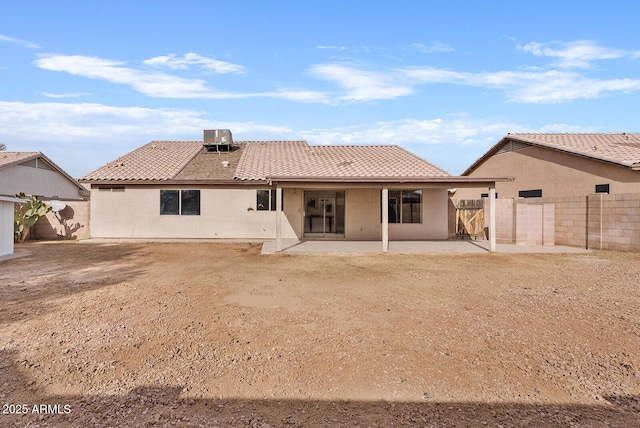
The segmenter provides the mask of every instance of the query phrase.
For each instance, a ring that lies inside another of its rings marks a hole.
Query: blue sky
[[[76,178],[152,140],[200,140],[204,129],[231,129],[235,140],[304,139],[311,144],[397,144],[457,175],[509,132],[637,132],[640,109],[640,31],[637,26],[640,3],[634,0],[442,1],[311,0],[197,1],[23,1],[3,0],[0,10],[0,141],[13,151],[41,151]]]

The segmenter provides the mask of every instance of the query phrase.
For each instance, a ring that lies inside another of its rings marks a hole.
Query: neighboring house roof
[[[201,141],[153,141],[86,175],[80,180],[90,182],[115,181],[216,181],[267,181],[271,179],[297,178],[332,179],[398,179],[407,177],[424,179],[451,177],[447,172],[397,146],[310,146],[304,141],[234,141],[233,152],[207,152]],[[223,166],[222,161],[228,162],[228,166]]]
[[[493,155],[500,152],[503,147],[510,142],[518,142],[526,145],[542,147],[596,160],[615,164],[636,170],[640,170],[640,133],[611,133],[573,134],[569,133],[555,134],[515,133],[508,134],[468,168],[462,175],[468,175]]]
[[[25,164],[29,162],[34,161],[37,159],[43,159],[49,166],[49,167],[61,174],[70,181],[84,193],[87,189],[80,184],[77,180],[72,177],[41,152],[22,152],[4,151],[0,153],[0,169],[6,168],[11,166]]]

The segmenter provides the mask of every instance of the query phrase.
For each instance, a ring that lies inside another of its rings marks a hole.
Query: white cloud
[[[126,67],[121,62],[93,57],[74,55],[60,55],[44,54],[39,56],[34,64],[40,68],[52,71],[61,71],[89,78],[106,80],[115,83],[129,85],[139,92],[152,97],[183,98],[196,98],[210,92],[204,85],[204,81],[197,79],[188,79],[157,72],[147,72]]]
[[[402,84],[402,76],[392,72],[378,72],[362,70],[343,64],[320,64],[311,67],[309,71],[311,75],[317,78],[334,82],[344,89],[345,93],[337,98],[340,100],[349,101],[368,101],[380,99],[392,99],[412,94],[413,90],[410,85]]]
[[[333,46],[319,45],[315,48],[322,50],[336,50],[343,51],[347,49],[345,46]]]
[[[427,84],[450,84],[503,90],[508,101],[522,103],[559,103],[579,99],[590,99],[597,98],[613,93],[628,93],[640,90],[640,79],[622,78],[594,78],[566,69],[573,68],[588,68],[593,61],[610,59],[627,58],[633,59],[640,58],[640,51],[630,52],[618,49],[603,47],[588,39],[569,42],[541,43],[531,43],[517,46],[521,50],[535,55],[557,58],[560,70],[537,67],[521,68],[515,71],[473,72],[455,71],[430,67],[418,67],[381,71],[369,71],[347,64],[330,63],[314,65],[310,70],[310,74],[317,78],[334,82],[341,87],[344,93],[334,98],[339,101],[367,101],[397,98],[414,94],[417,86]],[[451,46],[437,42],[430,45],[415,43],[413,47],[426,53],[452,50]]]
[[[542,43],[534,42],[523,45],[517,45],[518,49],[536,56],[559,58],[553,65],[563,68],[587,68],[591,67],[591,62],[598,60],[619,59],[617,58],[629,57],[633,58],[635,54],[618,49],[603,47],[592,41],[588,40],[576,40],[578,41],[564,42]]]
[[[485,121],[473,120],[463,117],[453,117],[455,118],[415,119],[406,119],[394,121],[381,121],[371,124],[330,129],[315,129],[301,132],[302,136],[307,139],[310,143],[327,145],[338,144],[396,144],[406,146],[413,146],[437,144],[468,144],[474,142],[482,141],[488,136],[493,137],[503,135],[519,126],[512,123],[493,123]]]
[[[91,95],[91,93],[84,92],[68,93],[64,93],[60,94],[48,92],[44,91],[46,92],[37,92],[36,95],[40,95],[49,98],[61,99],[62,98],[76,98]]]
[[[420,43],[413,43],[412,47],[422,53],[429,53],[450,52],[456,50],[449,45],[445,43],[439,42],[435,42],[427,45]]]
[[[460,115],[426,119],[410,118],[392,121],[381,121],[346,127],[310,129],[294,129],[287,125],[212,120],[206,112],[191,110],[132,107],[118,107],[88,103],[29,103],[0,101],[0,125],[2,140],[12,151],[42,151],[73,176],[79,177],[152,140],[201,140],[203,129],[231,129],[236,140],[270,140],[305,139],[311,144],[397,144],[450,171],[461,171],[508,132],[596,132],[601,130],[582,128],[566,124],[550,124],[534,130],[524,125],[500,120],[479,120]],[[457,155],[450,155],[453,149]]]
[[[0,120],[1,138],[11,151],[42,151],[73,176],[78,177],[152,140],[201,140],[203,129],[231,129],[236,139],[288,139],[292,133],[290,127],[274,124],[262,124],[248,121],[242,122],[223,122],[211,120],[205,112],[191,110],[132,107],[117,107],[91,103],[32,103],[0,101]]]
[[[214,72],[220,74],[234,73],[235,74],[245,74],[245,69],[243,66],[202,56],[195,53],[188,53],[183,56],[179,57],[174,54],[169,54],[148,59],[142,62],[146,65],[155,66],[162,66],[174,69],[184,70],[193,65],[197,65]]]
[[[258,97],[271,97],[298,101],[302,102],[327,103],[327,96],[319,92],[290,90],[247,93],[220,91],[207,87],[205,80],[184,78],[164,73],[138,69],[128,67],[122,62],[94,57],[71,55],[41,54],[34,64],[40,68],[52,71],[66,72],[70,74],[95,79],[99,79],[119,84],[128,85],[138,92],[151,97],[178,98],[225,99],[234,99]]]
[[[469,73],[455,72],[431,68],[414,68],[402,70],[406,75],[413,79],[415,83],[441,83],[500,89],[505,90],[509,101],[524,103],[557,103],[582,98],[586,99],[599,97],[612,92],[621,92],[626,93],[640,90],[640,79],[611,79],[607,80],[588,78],[576,72],[558,71],[546,71],[542,72],[526,71],[519,71],[515,72],[507,71],[480,73]]]
[[[40,46],[31,42],[14,38],[0,34],[0,42],[3,42],[15,44],[25,47],[33,49],[40,49]]]

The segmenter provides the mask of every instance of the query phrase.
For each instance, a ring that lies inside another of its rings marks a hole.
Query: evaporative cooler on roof
[[[230,130],[204,130],[204,146],[208,152],[227,152],[231,151],[231,145],[233,144],[232,135]]]

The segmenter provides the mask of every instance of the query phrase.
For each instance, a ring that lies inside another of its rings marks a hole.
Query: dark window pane
[[[200,190],[182,190],[181,207],[181,215],[200,215]]]
[[[175,190],[160,190],[160,215],[179,215],[179,191]]]
[[[400,212],[401,208],[400,205],[401,195],[401,191],[389,190],[389,204],[388,213],[389,223],[400,223]]]
[[[270,206],[269,199],[269,194],[270,194],[269,190],[257,190],[257,210],[269,210]]]
[[[274,189],[272,190],[271,191],[271,196],[270,207],[271,211],[276,211],[276,190]]]
[[[420,223],[421,205],[421,190],[416,190],[410,191],[402,191],[402,223]]]
[[[598,193],[604,193],[608,194],[610,193],[610,189],[609,184],[601,184],[595,186],[595,192]]]
[[[541,189],[537,189],[535,190],[529,190],[519,191],[519,197],[524,198],[533,198],[542,197],[542,191]]]

